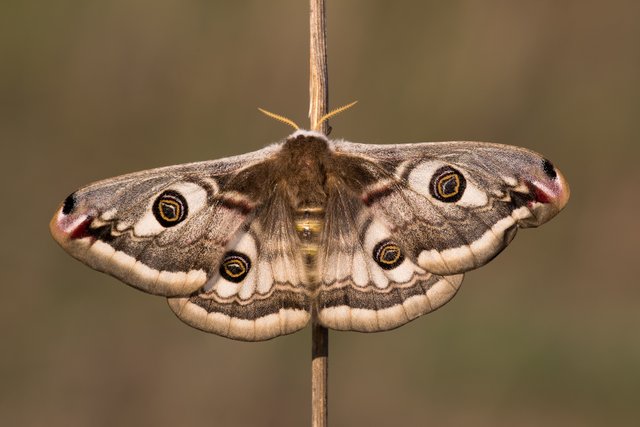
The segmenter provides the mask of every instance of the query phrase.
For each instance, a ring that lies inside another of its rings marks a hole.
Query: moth
[[[180,319],[193,327],[234,339],[250,341],[264,340],[303,329],[312,316],[322,325],[331,329],[371,332],[393,329],[444,305],[457,293],[466,272],[486,264],[507,246],[520,228],[540,226],[558,213],[569,200],[569,186],[561,173],[550,161],[528,149],[482,142],[452,142],[387,145],[370,145],[330,139],[317,131],[298,130],[282,141],[255,152],[223,159],[147,170],[93,183],[67,196],[49,225],[54,239],[75,258],[142,291],[168,298],[169,306]]]

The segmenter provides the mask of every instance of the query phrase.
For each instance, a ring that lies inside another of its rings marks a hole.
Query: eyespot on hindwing
[[[389,270],[394,268],[401,264],[404,260],[404,254],[397,244],[389,240],[384,240],[376,245],[373,250],[373,259],[380,267],[386,270]]]
[[[225,255],[221,264],[219,272],[222,277],[227,280],[234,283],[239,283],[247,276],[251,267],[251,262],[247,256],[239,252],[233,251],[228,251]]]

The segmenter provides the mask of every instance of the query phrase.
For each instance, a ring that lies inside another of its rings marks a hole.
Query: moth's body
[[[259,340],[297,331],[314,315],[323,326],[345,330],[376,331],[394,328],[435,309],[454,296],[462,280],[462,274],[489,261],[507,245],[519,227],[538,226],[552,217],[565,205],[570,193],[565,180],[552,164],[534,152],[514,147],[472,142],[427,143],[385,146],[333,141],[316,132],[298,131],[282,142],[250,154],[219,160],[145,171],[92,184],[69,196],[51,222],[52,235],[75,257],[144,291],[169,297],[170,306],[182,320],[198,328],[237,339]]]
[[[302,284],[312,291],[317,286],[318,272],[317,254],[323,228],[327,196],[325,187],[327,180],[327,166],[330,162],[330,155],[326,139],[312,138],[300,138],[290,139],[285,142],[280,153],[273,161],[273,165],[270,169],[275,176],[275,183],[274,188],[279,188],[285,193],[294,223],[296,234],[300,244],[304,274]]]

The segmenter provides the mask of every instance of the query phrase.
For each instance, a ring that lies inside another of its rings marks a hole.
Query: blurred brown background
[[[460,294],[445,308],[391,332],[377,334],[331,333],[330,416],[333,425],[572,426],[637,425],[640,390],[639,184],[640,122],[640,4],[636,1],[511,1],[385,2],[329,1],[328,22],[331,105],[336,106],[358,99],[358,106],[332,121],[333,136],[359,142],[382,143],[467,139],[516,144],[542,152],[563,170],[572,187],[572,199],[563,214],[538,230],[523,230],[509,248],[490,265],[468,274]],[[257,113],[258,105],[305,123],[308,101],[308,22],[306,1],[59,0],[55,1],[5,0],[0,5],[0,128],[4,203],[1,253],[3,300],[0,311],[0,424],[7,426],[297,426],[309,424],[310,330],[262,343],[242,343],[202,333],[178,322],[163,299],[138,292],[71,259],[50,239],[47,224],[59,202],[74,189],[98,179],[157,166],[221,157],[257,149],[286,135],[291,130]]]

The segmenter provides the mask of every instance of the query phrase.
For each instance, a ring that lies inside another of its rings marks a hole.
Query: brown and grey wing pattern
[[[319,286],[315,301],[318,318],[321,324],[334,329],[372,332],[393,329],[441,306],[455,295],[463,278],[462,274],[445,277],[433,274],[418,265],[415,260],[407,255],[403,244],[392,230],[392,226],[374,215],[359,196],[341,182],[329,182],[325,224],[322,235],[319,253]]]
[[[225,246],[246,221],[255,203],[247,194],[224,191],[224,187],[239,172],[264,157],[268,158],[278,147],[267,147],[260,156],[255,153],[219,161],[202,162],[156,169],[122,176],[94,183],[78,190],[67,198],[52,219],[50,229],[57,242],[75,257],[94,268],[114,276],[132,286],[153,294],[169,296],[189,294],[200,287],[210,278],[223,255]]]
[[[316,132],[298,131],[283,142],[250,154],[219,160],[155,169],[97,182],[72,193],[60,206],[49,226],[57,242],[76,258],[143,291],[168,297],[170,307],[180,319],[199,329],[240,340],[255,341],[290,333],[304,327],[313,314],[328,328],[373,332],[395,328],[446,303],[456,294],[465,272],[488,262],[508,244],[519,227],[538,226],[555,215],[566,203],[570,192],[562,175],[550,162],[532,151],[495,144],[460,142],[382,146],[330,141]]]
[[[275,185],[275,190],[262,206],[257,208],[252,220],[226,247],[226,257],[222,259],[219,270],[204,286],[202,290],[187,297],[169,299],[170,308],[184,321],[197,328],[231,338],[248,341],[263,340],[294,332],[304,327],[309,319],[309,296],[304,276],[299,244],[294,229],[294,222],[284,194]]]
[[[273,197],[270,182],[271,159],[279,152],[281,146],[275,145],[255,153],[222,160],[169,167],[141,172],[94,183],[75,192],[67,198],[54,217],[50,225],[53,236],[72,255],[96,269],[114,276],[132,286],[153,294],[179,298],[170,300],[170,305],[182,320],[202,329],[241,339],[264,339],[300,328],[306,323],[308,302],[296,278],[276,276],[284,270],[288,275],[298,267],[275,268],[278,262],[290,262],[289,254],[296,249],[284,236],[284,231],[264,230],[264,221],[259,221],[274,204],[282,210],[281,199]],[[274,222],[286,228],[287,218],[282,215]],[[256,236],[265,231],[268,237],[264,244]],[[235,286],[239,277],[245,279],[241,286]],[[220,275],[225,273],[231,280],[225,281]],[[275,326],[272,321],[275,317],[279,324]]]
[[[367,331],[384,330],[399,326],[442,305],[454,296],[462,280],[462,273],[485,264],[502,250],[512,239],[518,227],[536,226],[552,217],[567,202],[568,188],[563,178],[551,164],[536,153],[513,147],[479,143],[435,143],[392,146],[376,146],[337,142],[333,145],[336,155],[328,177],[334,176],[338,184],[327,187],[329,192],[320,271],[323,284],[318,295],[317,305],[320,321],[331,328]]]
[[[379,146],[338,142],[334,149],[348,158],[357,155],[369,175],[366,185],[359,188],[361,198],[375,216],[391,225],[396,238],[402,242],[411,258],[415,259],[418,265],[430,272],[443,275],[458,274],[484,265],[508,245],[519,227],[536,227],[554,216],[565,204],[569,194],[568,186],[560,173],[552,164],[537,153],[516,147],[476,142],[456,142]]]

